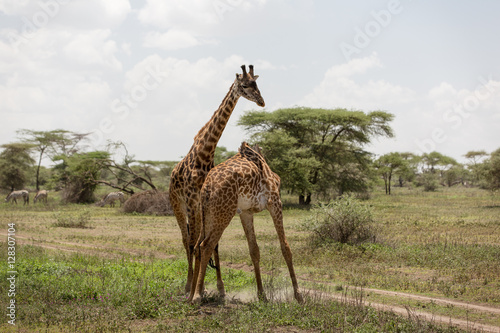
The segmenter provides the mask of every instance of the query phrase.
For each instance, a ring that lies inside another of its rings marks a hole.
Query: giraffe
[[[270,169],[263,157],[259,147],[252,148],[244,141],[240,147],[238,154],[213,168],[209,173],[201,190],[201,199],[203,220],[200,235],[195,248],[195,263],[193,283],[188,301],[195,303],[201,302],[206,268],[212,252],[219,241],[225,229],[229,224],[236,213],[239,214],[247,240],[255,274],[259,298],[265,299],[259,264],[260,258],[259,248],[256,240],[253,222],[253,214],[265,209],[269,211],[279,238],[282,254],[286,262],[292,282],[295,299],[302,304],[303,300],[299,291],[292,261],[292,252],[286,239],[283,225],[282,206],[279,189],[280,185],[280,177]]]
[[[201,229],[201,209],[199,200],[201,188],[209,171],[214,167],[214,155],[216,146],[235,107],[238,100],[241,96],[263,107],[265,103],[256,84],[258,75],[254,75],[254,68],[250,64],[248,74],[245,66],[241,65],[242,74],[237,74],[235,79],[224,99],[209,121],[203,126],[194,138],[194,142],[186,156],[174,167],[171,176],[169,191],[171,205],[181,231],[183,244],[185,249],[188,261],[188,272],[185,292],[189,295],[193,276],[193,250]],[[225,295],[224,288],[220,275],[218,249],[214,250],[214,256],[218,281],[218,289],[221,296]]]

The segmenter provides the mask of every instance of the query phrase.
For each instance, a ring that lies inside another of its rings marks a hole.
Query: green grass
[[[389,332],[454,331],[454,329],[405,318],[347,301],[341,302],[312,297],[302,306],[282,295],[281,290],[290,290],[291,286],[272,221],[268,213],[264,212],[255,215],[255,229],[260,249],[265,288],[271,303],[256,302],[256,291],[247,244],[238,217],[227,228],[220,242],[220,253],[223,264],[223,277],[229,297],[225,303],[214,297],[215,272],[208,269],[207,288],[210,293],[201,308],[186,304],[183,292],[186,275],[186,263],[178,226],[174,218],[124,214],[117,208],[76,205],[59,205],[53,193],[48,205],[32,205],[28,206],[0,204],[0,231],[6,235],[7,223],[16,223],[16,236],[19,240],[16,257],[19,274],[17,296],[19,325],[15,329],[0,321],[0,331],[21,329],[54,332],[143,331],[160,332],[221,331],[225,332],[242,331],[257,332],[274,331],[325,332],[334,330],[352,332]],[[376,192],[363,203],[371,207],[380,242],[355,245],[328,244],[312,248],[308,233],[300,226],[310,215],[310,211],[287,207],[284,211],[284,222],[287,238],[291,246],[300,287],[312,287],[311,281],[326,282],[339,291],[343,285],[351,285],[414,293],[500,307],[500,198],[482,190],[461,188],[443,189],[433,192],[395,188],[391,196]],[[469,314],[465,311],[435,305],[435,313],[467,319]],[[5,281],[7,251],[5,239],[0,239],[1,280]],[[59,221],[83,221],[92,228],[56,227]],[[483,319],[479,313],[472,318],[480,322],[500,326],[498,315]],[[6,283],[0,283],[0,298],[2,307],[8,302]],[[390,304],[408,305],[403,300],[378,298]],[[412,302],[409,307],[420,309],[418,302]],[[240,295],[251,295],[243,304]]]
[[[44,249],[34,246],[20,246],[16,254],[16,258],[23,258],[15,265],[18,273],[16,298],[18,322],[23,327],[39,328],[44,327],[58,327],[75,331],[119,331],[129,329],[134,321],[147,319],[170,320],[184,318],[187,314],[196,312],[195,308],[187,304],[183,292],[187,262],[182,260],[149,260],[145,258],[139,261],[133,261],[129,259],[106,259],[101,257],[76,254],[50,254]],[[253,276],[242,272],[225,269],[226,287],[230,293],[254,285]],[[207,285],[215,282],[215,273],[211,269],[207,275]],[[1,297],[4,305],[7,300],[7,291],[2,283]],[[7,269],[3,267],[0,279],[5,282],[7,276]],[[2,243],[0,250],[2,254],[7,253],[6,243]],[[4,264],[7,260],[6,255],[2,255],[1,259]]]
[[[364,332],[376,332],[382,330],[389,332],[415,332],[429,329],[438,332],[456,331],[451,328],[440,328],[432,324],[402,318],[388,312],[377,311],[354,303],[328,301],[310,298],[302,305],[277,298],[272,302],[254,302],[246,303],[228,301],[225,305],[219,301],[211,302],[210,298],[205,298],[205,306],[200,311],[198,307],[187,304],[182,291],[186,262],[182,260],[111,260],[100,257],[75,254],[52,254],[37,246],[23,246],[18,249],[17,256],[22,259],[16,266],[18,272],[17,291],[17,326],[29,330],[88,332],[154,331],[185,332],[203,331],[208,332],[265,332],[280,327],[291,327],[306,331],[330,331],[334,330]],[[226,287],[229,293],[244,289],[252,289],[254,282],[251,274],[224,269]],[[208,271],[208,284],[215,282],[215,273]],[[6,291],[2,284],[2,303],[5,305]],[[1,279],[6,280],[6,270],[2,270]],[[2,323],[0,329],[9,329],[8,324]],[[4,242],[0,253],[6,253],[6,247]]]

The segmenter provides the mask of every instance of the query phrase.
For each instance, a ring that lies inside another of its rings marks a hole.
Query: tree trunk
[[[41,162],[45,148],[42,148],[40,152],[39,162],[37,167],[36,176],[36,191],[38,192],[40,190],[39,185],[39,174],[41,163]]]
[[[303,194],[300,194],[299,197],[299,205],[305,205],[305,198]]]
[[[311,195],[312,197],[311,193],[308,193],[306,199],[305,198],[305,203],[306,205],[310,205],[311,203]]]
[[[388,193],[390,196],[391,192],[391,182],[392,176],[390,173],[388,180]]]

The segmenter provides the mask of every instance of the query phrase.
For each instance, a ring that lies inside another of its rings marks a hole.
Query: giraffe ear
[[[253,78],[255,80],[257,80],[259,76],[260,75],[254,75]]]

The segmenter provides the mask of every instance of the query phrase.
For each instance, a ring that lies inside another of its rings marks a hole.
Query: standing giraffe
[[[247,143],[243,141],[238,154],[213,168],[209,173],[201,190],[201,198],[203,219],[201,232],[195,248],[195,263],[193,283],[188,301],[195,303],[201,302],[205,275],[208,262],[224,231],[236,213],[239,214],[247,240],[255,274],[259,298],[265,298],[261,277],[259,262],[260,254],[256,240],[253,222],[253,214],[265,209],[269,211],[279,238],[282,253],[287,265],[292,282],[295,297],[298,302],[302,302],[292,261],[292,255],[290,247],[286,239],[283,225],[282,206],[279,189],[280,185],[280,177],[270,169],[262,155],[259,147],[251,148]]]
[[[236,78],[222,102],[211,118],[201,129],[194,138],[194,143],[186,156],[173,169],[171,176],[169,192],[171,205],[181,231],[183,244],[186,251],[188,262],[188,274],[185,289],[186,294],[190,292],[193,276],[193,251],[201,229],[201,220],[200,191],[208,173],[214,166],[214,155],[216,146],[234,109],[237,102],[241,96],[263,107],[265,103],[256,84],[258,75],[254,75],[253,66],[249,65],[249,73],[247,73],[245,65],[241,65],[243,74],[236,74]],[[221,297],[225,293],[220,274],[218,252],[215,248],[214,256],[218,280],[218,287]]]

